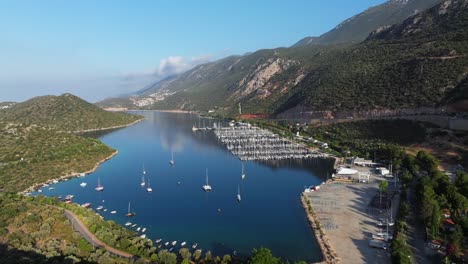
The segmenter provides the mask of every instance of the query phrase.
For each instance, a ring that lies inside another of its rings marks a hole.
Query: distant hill
[[[156,83],[150,86],[139,94],[129,98],[135,108],[152,109],[213,110],[220,114],[237,115],[239,102],[243,113],[264,113],[278,115],[285,112],[298,111],[344,111],[353,112],[384,111],[389,110],[431,108],[459,103],[465,96],[468,43],[467,31],[468,27],[466,0],[443,1],[444,2],[408,18],[399,24],[374,31],[360,44],[307,45],[258,51],[244,56],[235,56],[198,66],[184,73]],[[407,5],[417,2],[407,1]]]
[[[64,131],[80,131],[84,130],[105,128],[130,124],[141,118],[141,117],[124,113],[116,113],[105,111],[71,94],[65,94],[58,96],[43,96],[34,98],[24,102],[15,104],[8,108],[0,110],[0,121],[7,121],[29,125],[34,124]]]
[[[393,25],[401,22],[410,16],[425,10],[441,2],[441,0],[390,0],[382,4],[369,8],[363,12],[344,21],[333,29],[318,37],[307,37],[294,44],[292,47],[315,44],[324,45],[342,43],[358,43],[366,39],[370,33],[380,28]]]

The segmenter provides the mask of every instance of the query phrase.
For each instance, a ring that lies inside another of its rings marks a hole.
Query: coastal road
[[[94,236],[84,224],[78,217],[77,215],[70,211],[66,209],[63,209],[64,216],[71,221],[73,228],[81,234],[86,241],[94,246],[100,247],[105,249],[112,254],[125,258],[135,258],[135,256],[126,252],[124,252],[109,246],[104,243]]]

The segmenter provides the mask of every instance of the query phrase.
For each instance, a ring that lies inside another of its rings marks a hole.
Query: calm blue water
[[[262,246],[270,248],[275,255],[292,260],[320,260],[321,257],[312,231],[309,227],[298,196],[305,186],[318,184],[332,168],[330,161],[318,160],[302,160],[261,163],[255,162],[245,162],[246,179],[241,180],[241,162],[218,143],[212,131],[192,133],[191,126],[200,121],[196,115],[153,112],[139,112],[147,119],[135,125],[106,134],[99,137],[102,142],[118,150],[119,154],[99,167],[97,171],[83,178],[77,178],[55,184],[56,189],[51,191],[44,189],[43,195],[60,195],[75,194],[74,202],[80,203],[91,202],[93,208],[102,205],[109,210],[100,214],[107,220],[111,219],[122,225],[128,221],[147,228],[147,236],[152,239],[162,238],[163,242],[176,240],[180,242],[186,241],[189,246],[196,241],[203,250],[210,250],[216,255],[235,252],[240,255],[249,255],[252,249]],[[140,185],[143,165],[149,176],[153,193],[148,193]],[[205,181],[205,168],[209,169],[209,181],[214,191],[206,194],[201,188]],[[136,216],[130,219],[123,216],[127,211],[128,202],[132,203],[132,211],[136,211]],[[101,192],[95,192],[98,176],[105,190]],[[238,184],[240,185],[242,200],[240,204],[236,201]],[[175,165],[171,167],[169,163],[172,149],[174,153]],[[78,185],[83,181],[88,182],[87,186],[82,188]],[[207,119],[201,120],[207,125],[213,121]],[[117,214],[109,214],[113,210],[117,210]]]

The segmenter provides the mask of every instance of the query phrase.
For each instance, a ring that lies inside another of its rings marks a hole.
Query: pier
[[[325,156],[321,153],[312,151],[304,145],[293,142],[267,130],[256,127],[249,124],[241,123],[233,124],[231,122],[229,127],[214,126],[212,129],[221,144],[222,144],[234,155],[243,161],[254,160],[269,160],[292,159],[301,159],[323,157]]]

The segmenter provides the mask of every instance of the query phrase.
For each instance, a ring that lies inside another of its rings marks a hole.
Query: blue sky
[[[155,1],[46,1],[0,0],[0,101],[22,101],[38,95],[55,94],[70,92],[91,101],[96,101],[107,97],[135,91],[167,75],[184,71],[197,64],[215,60],[233,54],[242,54],[260,49],[289,46],[306,36],[317,36],[331,29],[343,20],[372,6],[384,2],[384,0],[291,0],[287,1],[265,0],[225,0],[173,1],[167,0]]]

